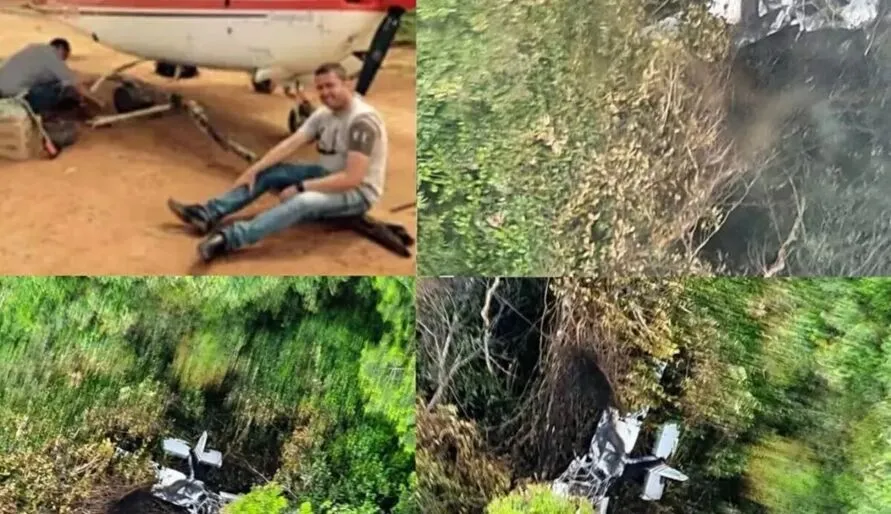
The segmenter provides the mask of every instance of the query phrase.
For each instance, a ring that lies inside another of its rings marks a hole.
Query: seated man
[[[22,95],[35,113],[45,116],[55,111],[68,110],[78,107],[84,99],[92,99],[86,89],[77,82],[77,78],[65,63],[72,51],[67,39],[55,38],[48,44],[31,44],[11,56],[0,65],[0,98],[16,97]]]
[[[172,199],[168,201],[168,206],[179,219],[196,228],[203,234],[211,233],[198,247],[200,257],[206,262],[225,253],[253,244],[270,235],[298,223],[362,215],[379,199],[383,192],[388,145],[386,130],[380,114],[351,89],[344,67],[338,64],[324,64],[314,72],[315,85],[324,106],[317,109],[295,133],[277,145],[244,172],[233,189],[203,204],[185,205]],[[239,221],[220,229],[215,229],[223,218],[241,209],[267,192],[278,193],[281,203],[248,221]],[[312,141],[316,142],[320,158],[319,164],[292,164],[282,162],[301,147]]]

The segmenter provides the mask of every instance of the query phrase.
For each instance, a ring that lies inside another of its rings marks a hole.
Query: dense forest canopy
[[[148,460],[157,457],[160,437],[176,437],[194,442],[204,429],[210,433],[209,445],[224,453],[224,466],[207,479],[214,489],[247,494],[254,486],[266,486],[231,508],[234,514],[252,512],[277,512],[289,505],[323,513],[410,512],[414,462],[414,280],[409,278],[71,278],[0,278],[0,512],[35,513],[52,512],[99,513],[128,490],[152,483]],[[131,452],[127,458],[114,457],[115,446]]]
[[[887,275],[888,215],[888,142],[889,48],[885,20],[859,31],[824,30],[803,35],[791,28],[740,50],[731,45],[733,28],[706,11],[708,2],[639,0],[499,0],[471,3],[454,0],[428,0],[420,4],[418,99],[419,238],[424,249],[418,264],[427,275],[600,276],[637,274],[662,275],[725,272],[736,274],[834,276]]]
[[[690,512],[749,513],[849,512],[866,514],[891,511],[891,279],[725,279],[642,280],[448,279],[424,280],[419,284],[418,467],[420,490],[427,512],[575,513],[577,506],[564,504],[544,487],[564,470],[574,456],[585,452],[602,409],[610,404],[626,412],[648,405],[652,407],[637,449],[649,448],[658,424],[672,419],[683,422],[679,450],[670,462],[691,478],[686,484],[670,483],[661,502],[642,502],[638,484],[624,483],[612,490],[611,512],[686,513]],[[654,362],[669,363],[661,381],[651,371]]]

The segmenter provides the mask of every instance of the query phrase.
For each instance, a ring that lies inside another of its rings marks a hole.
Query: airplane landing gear
[[[185,65],[179,65],[161,61],[156,62],[155,71],[156,74],[167,78],[172,78],[176,80],[181,79],[187,79],[197,77],[199,73],[197,66]]]
[[[134,84],[129,82],[124,82],[113,90],[113,103],[116,112],[121,114],[128,113],[151,107],[155,104],[152,98],[144,91]]]
[[[267,79],[259,82],[252,79],[252,87],[256,93],[265,94],[271,94],[275,87],[271,79]]]
[[[314,109],[311,103],[304,101],[298,105],[291,109],[288,116],[288,127],[290,133],[295,133],[312,113]]]

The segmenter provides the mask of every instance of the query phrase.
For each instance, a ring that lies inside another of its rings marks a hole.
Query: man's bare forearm
[[[104,102],[95,97],[84,84],[78,83],[74,87],[77,92],[83,101],[85,100],[99,107],[104,107]]]
[[[262,170],[282,162],[301,147],[305,143],[305,138],[298,134],[283,140],[250,166],[246,172],[248,174],[255,174]]]
[[[303,189],[307,191],[314,191],[334,193],[346,191],[358,187],[362,182],[367,172],[369,164],[368,156],[356,151],[349,151],[347,158],[346,167],[342,170],[327,176],[315,179],[311,179],[303,182]]]

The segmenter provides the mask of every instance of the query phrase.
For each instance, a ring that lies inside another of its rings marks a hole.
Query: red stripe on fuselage
[[[113,9],[135,9],[148,11],[157,10],[182,10],[186,11],[219,10],[227,9],[236,10],[286,11],[332,10],[353,11],[386,11],[390,2],[383,0],[367,0],[359,3],[342,0],[230,0],[227,5],[226,0],[56,0],[49,5],[58,4],[74,7]]]

